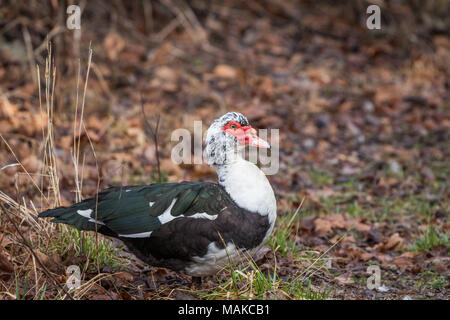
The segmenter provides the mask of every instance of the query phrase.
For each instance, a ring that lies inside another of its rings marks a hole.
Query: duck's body
[[[149,265],[169,268],[175,271],[198,277],[214,274],[232,259],[239,259],[243,250],[253,253],[266,241],[272,230],[276,219],[276,200],[272,189],[264,173],[256,166],[240,157],[235,151],[222,146],[228,144],[232,145],[231,140],[236,142],[244,141],[241,135],[232,133],[225,127],[230,121],[226,116],[239,119],[243,128],[249,128],[241,114],[229,113],[214,122],[208,131],[206,152],[209,163],[217,168],[219,184],[204,182],[188,182],[134,186],[113,187],[103,190],[97,196],[75,204],[70,207],[62,207],[45,211],[38,217],[55,217],[52,221],[71,225],[81,230],[95,230],[106,235],[121,239],[134,254]],[[258,139],[254,134],[249,142]],[[255,144],[261,144],[265,141],[258,140]]]

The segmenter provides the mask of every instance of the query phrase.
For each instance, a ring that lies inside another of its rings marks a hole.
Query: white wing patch
[[[77,213],[82,216],[86,218],[91,218],[91,216],[90,216],[93,211],[92,209],[89,209],[85,210],[77,210]]]
[[[105,225],[103,222],[96,220],[92,218],[91,219],[90,217],[89,222],[97,223],[95,224]]]
[[[170,213],[177,199],[176,197],[172,202],[170,206],[160,215],[158,216],[158,220],[159,218],[161,224],[164,224],[169,222],[177,218],[182,218],[182,217],[198,219],[199,218],[205,218],[210,220],[214,220],[216,219],[218,215],[212,215],[208,214],[205,212],[201,213],[197,213],[193,215],[188,216],[182,215],[174,216]]]
[[[82,216],[89,219],[88,221],[91,222],[102,225],[106,225],[103,222],[95,220],[94,218],[91,218],[91,215],[93,211],[92,209],[88,209],[84,210],[77,210],[77,213]]]
[[[176,197],[175,199],[173,199],[171,204],[162,214],[158,216],[158,218],[161,224],[164,224],[176,218],[178,217],[176,217],[171,215],[171,210],[173,207],[177,199]]]
[[[152,231],[148,232],[146,232],[131,234],[121,234],[117,235],[120,237],[135,238],[143,238],[150,237]]]
[[[205,212],[201,213],[197,213],[193,215],[189,216],[186,217],[191,218],[195,218],[193,219],[201,218],[205,218],[210,220],[214,220],[216,219],[218,215],[212,215],[208,214]],[[183,217],[185,216],[183,215],[182,215]]]

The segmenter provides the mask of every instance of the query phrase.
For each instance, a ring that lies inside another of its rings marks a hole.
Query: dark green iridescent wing
[[[186,217],[201,213],[213,216],[218,215],[221,211],[231,200],[223,188],[213,183],[184,182],[180,183],[157,184],[142,186],[111,187],[100,192],[97,197],[90,198],[69,207],[62,207],[46,211],[40,214],[39,217],[55,217],[51,222],[65,223],[82,230],[95,230],[97,220],[97,228],[102,232],[101,228],[106,227],[114,233],[123,236],[150,232],[158,229],[165,220],[160,218],[163,213],[169,214],[176,218],[182,216]]]

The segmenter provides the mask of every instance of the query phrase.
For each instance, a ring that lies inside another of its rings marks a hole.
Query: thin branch
[[[155,145],[155,155],[157,163],[158,182],[160,183],[161,181],[160,158],[159,153],[159,146],[158,133],[160,121],[161,118],[159,113],[158,115],[157,113],[156,118],[155,124],[153,127],[152,125],[148,119],[144,109],[144,103],[143,98],[141,93],[140,99],[141,97],[141,108],[143,116],[145,127],[148,130],[145,130],[146,134],[148,132],[151,136]]]

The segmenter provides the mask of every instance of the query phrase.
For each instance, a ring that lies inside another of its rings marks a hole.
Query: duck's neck
[[[261,215],[268,215],[270,224],[273,225],[276,217],[276,202],[273,190],[264,173],[255,165],[239,156],[229,158],[226,164],[216,166],[219,183],[236,203],[240,207],[249,211],[257,213]]]

